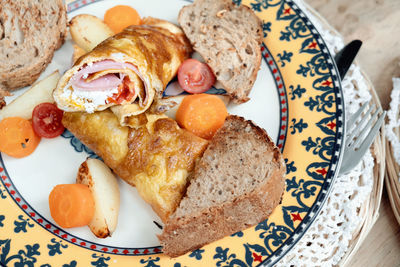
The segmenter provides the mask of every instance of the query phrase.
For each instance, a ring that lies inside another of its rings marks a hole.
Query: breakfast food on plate
[[[38,136],[46,138],[54,138],[60,135],[64,132],[65,128],[62,124],[63,111],[57,108],[57,106],[52,103],[45,102],[41,103],[35,107],[32,113],[32,125],[35,132]]]
[[[138,25],[141,23],[141,19],[137,11],[133,8],[129,6],[123,5],[117,5],[107,10],[104,15],[104,22],[115,32],[113,33],[118,33],[120,32],[125,28],[131,25]]]
[[[76,44],[87,52],[91,51],[95,47],[100,43],[106,39],[114,34],[114,33],[102,20],[95,16],[87,14],[81,14],[72,18],[69,24],[69,28],[71,37]]]
[[[42,80],[35,83],[27,90],[25,92],[2,109],[0,111],[0,121],[7,117],[16,116],[28,119],[32,118],[32,112],[35,107],[39,104],[45,102],[54,102],[52,95],[53,91],[55,88],[60,77],[59,71],[55,71],[50,75]]]
[[[59,108],[65,111],[85,111],[90,113],[112,107],[113,111],[118,117],[121,124],[126,125],[129,117],[142,113],[149,108],[153,101],[161,97],[163,91],[168,83],[175,75],[180,64],[189,56],[191,49],[189,44],[178,27],[168,22],[149,18],[142,21],[148,25],[130,26],[122,32],[105,40],[88,53],[81,57],[61,78],[54,92],[54,98]],[[148,24],[158,24],[153,26]]]
[[[82,163],[79,169],[76,181],[79,184],[84,184],[88,186],[93,196],[95,205],[94,206],[94,214],[92,219],[88,225],[90,229],[96,237],[104,238],[112,235],[117,226],[120,201],[120,194],[117,179],[108,167],[101,161],[97,159],[88,159]]]
[[[36,148],[40,142],[41,138],[35,133],[33,128],[31,122],[26,119],[19,117],[8,117],[0,121],[0,151],[8,155],[16,158],[20,158],[25,157],[31,154]]]
[[[18,158],[24,157],[30,155],[35,150],[41,139],[41,137],[50,138],[54,138],[62,134],[64,130],[64,127],[61,122],[63,114],[63,112],[57,108],[53,103],[41,103],[35,107],[31,115],[31,121],[25,118],[14,116],[8,116],[0,121],[0,152],[4,152],[10,156]]]
[[[164,114],[171,118],[175,118],[176,120],[176,114],[183,100],[187,95],[179,95],[175,96],[172,96],[161,100],[166,100],[172,102],[170,107],[168,107]],[[228,96],[224,95],[214,95],[221,99],[225,106],[228,106],[230,100]]]
[[[5,153],[13,157],[20,158],[30,155],[37,147],[42,137],[51,138],[58,136],[63,132],[64,128],[61,123],[62,113],[54,104],[47,102],[53,102],[52,93],[57,83],[60,76],[57,70],[54,73],[42,80],[36,83],[30,88],[17,98],[0,110],[0,151]]]
[[[73,64],[82,56],[87,52],[82,48],[79,46],[75,44],[73,44],[73,49],[72,62]]]
[[[262,22],[249,7],[243,5],[239,6],[234,5],[231,0],[196,0],[193,4],[183,7],[179,14],[178,20],[183,30],[193,46],[193,49],[200,54],[213,71],[217,79],[223,86],[234,102],[239,103],[245,102],[249,100],[248,96],[254,84],[261,62],[261,54],[260,47],[263,37]]]
[[[63,125],[79,139],[83,143],[95,152],[99,156],[103,159],[106,164],[118,174],[117,167],[122,163],[128,152],[128,143],[129,127],[125,127],[120,125],[116,116],[108,109],[104,111],[92,113],[74,112],[73,113],[65,112],[62,121]]]
[[[284,190],[285,180],[285,165],[282,155],[264,130],[256,126],[251,122],[240,117],[231,115],[227,117],[226,121],[214,136],[199,162],[197,163],[185,196],[176,210],[165,224],[163,232],[159,237],[164,253],[170,256],[175,257],[231,234],[247,228],[260,222],[268,217],[279,203]]]
[[[179,107],[176,113],[176,119],[179,125],[198,136],[210,140],[217,130],[223,125],[228,113],[224,102],[218,97],[214,95],[204,94],[197,94],[195,95],[189,95],[184,98]]]
[[[54,187],[49,196],[49,207],[51,215],[57,224],[64,228],[68,228],[84,226],[88,225],[91,221],[95,212],[95,203],[92,192],[87,185],[81,184],[61,184]]]
[[[64,113],[63,122],[64,126],[99,156],[103,159],[106,164],[120,177],[130,184],[136,187],[140,195],[148,202],[164,222],[178,205],[185,191],[189,175],[193,169],[196,160],[201,156],[207,145],[207,141],[194,135],[183,129],[180,129],[175,121],[163,115],[151,115],[146,113],[133,117],[130,121],[130,126],[121,126],[116,116],[109,109],[93,113],[69,112]]]
[[[208,90],[214,85],[215,81],[215,77],[212,71],[208,65],[196,59],[191,58],[184,61],[181,65],[178,70],[178,78],[179,84],[183,90],[189,93],[194,94],[204,93]]]
[[[62,0],[46,0],[42,1],[20,0],[16,1],[12,0],[2,0],[0,6],[0,63],[0,85],[3,89],[10,90],[26,86],[32,84],[51,61],[54,51],[60,47],[64,40],[66,33],[67,17],[65,7]]]

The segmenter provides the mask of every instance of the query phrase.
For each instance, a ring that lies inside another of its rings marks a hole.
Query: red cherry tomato
[[[32,115],[32,125],[34,130],[37,135],[42,137],[49,138],[53,138],[58,136],[62,134],[65,129],[61,122],[63,115],[63,111],[57,108],[57,106],[51,103],[41,103],[34,108]]]
[[[202,93],[210,89],[215,82],[215,77],[212,71],[208,65],[199,61],[195,59],[186,59],[181,65],[178,70],[178,80],[180,85],[186,92],[196,94]]]

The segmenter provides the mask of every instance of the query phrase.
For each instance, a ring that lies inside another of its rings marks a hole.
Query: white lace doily
[[[298,243],[294,246],[292,250],[280,260],[277,266],[329,266],[336,265],[341,259],[349,248],[350,241],[353,239],[353,233],[358,229],[362,219],[359,211],[361,206],[369,196],[371,192],[373,183],[372,173],[374,165],[374,160],[370,152],[368,152],[358,166],[348,174],[338,176],[332,186],[332,190],[319,215]],[[360,104],[370,100],[371,96],[367,83],[363,77],[359,67],[353,64],[342,83],[347,118],[359,108]],[[314,16],[301,0],[294,0],[307,15],[324,39],[332,55],[341,49],[344,45],[343,39],[335,32],[333,32],[323,26],[321,19]]]
[[[400,78],[393,78],[393,89],[391,93],[391,97],[390,108],[387,113],[388,123],[385,127],[386,131],[386,136],[390,142],[393,150],[393,154],[394,158],[398,165],[400,165],[400,141],[398,135],[394,132],[399,128],[400,124],[399,112],[400,98]],[[397,175],[400,177],[400,174]]]

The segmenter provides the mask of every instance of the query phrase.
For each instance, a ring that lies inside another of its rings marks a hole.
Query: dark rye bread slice
[[[285,182],[285,164],[280,152],[264,130],[241,117],[230,115],[226,120],[222,128],[218,130],[200,160],[196,165],[194,173],[186,193],[175,213],[171,216],[165,225],[162,233],[159,237],[164,253],[172,257],[178,256],[226,236],[254,225],[267,218],[280,201],[284,190]]]
[[[66,10],[62,0],[1,0],[0,9],[0,86],[7,90],[11,90],[32,84],[51,61],[55,50],[59,48],[63,42],[66,35],[67,23],[67,19]]]
[[[255,82],[261,62],[261,53],[260,46],[263,37],[262,22],[248,6],[237,6],[230,0],[196,0],[193,4],[183,7],[180,12],[178,19],[180,25],[193,46],[194,50],[200,54],[213,71],[217,79],[222,85],[234,102],[239,103],[245,102],[249,100],[248,96]]]

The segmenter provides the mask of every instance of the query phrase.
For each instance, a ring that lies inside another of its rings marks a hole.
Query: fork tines
[[[385,112],[382,112],[382,107],[376,108],[375,104],[364,103],[354,115],[352,115],[348,121],[348,126],[346,140],[346,147],[352,147],[356,150],[360,149],[362,145],[367,144],[368,148],[369,147],[375,135],[373,134],[372,138],[368,138],[368,135],[371,135],[370,133],[377,133],[384,119]],[[363,111],[369,106],[366,112]],[[368,139],[372,139],[371,141]]]
[[[349,171],[356,166],[372,143],[380,128],[384,120],[386,113],[381,107],[377,108],[375,104],[367,102],[362,105],[349,119],[346,124],[346,138],[342,165],[339,173],[344,173]]]

